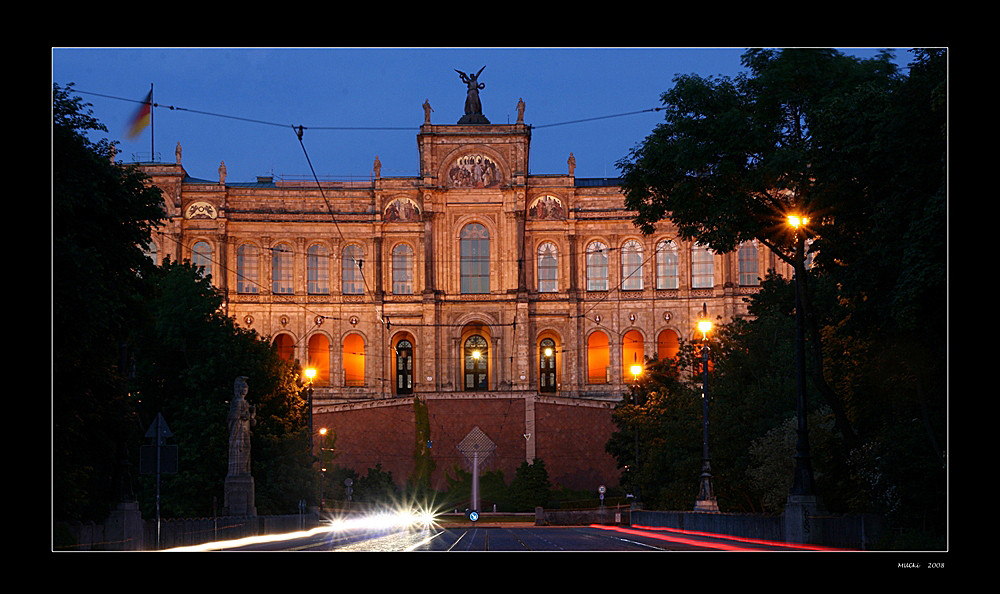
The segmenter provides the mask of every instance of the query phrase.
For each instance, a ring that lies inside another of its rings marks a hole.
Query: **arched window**
[[[679,350],[679,338],[676,332],[667,328],[659,333],[657,340],[657,357],[660,361],[675,358]]]
[[[329,249],[324,245],[319,243],[310,245],[307,251],[307,290],[309,294],[329,294],[330,290],[329,281]]]
[[[294,361],[294,340],[289,334],[281,333],[274,338],[273,343],[280,358],[287,361]]]
[[[622,340],[622,350],[623,378],[626,382],[634,381],[636,373],[633,369],[634,365],[644,366],[644,343],[642,334],[636,329],[627,331]]]
[[[342,256],[342,293],[348,295],[363,294],[364,290],[364,286],[362,272],[361,268],[363,256],[361,247],[355,244],[349,244],[343,249]]]
[[[345,386],[352,387],[365,386],[365,347],[364,340],[360,335],[351,333],[344,338],[342,355],[344,374],[344,380]]]
[[[464,370],[464,390],[476,391],[488,389],[488,343],[483,337],[477,334],[466,339],[463,350]]]
[[[258,281],[259,259],[258,248],[252,244],[244,243],[239,246],[236,251],[237,267],[237,293],[248,294],[256,294],[259,290]]]
[[[326,335],[317,333],[310,337],[308,344],[308,353],[307,364],[316,370],[316,375],[313,382],[319,384],[327,384],[329,380],[330,342]]]
[[[751,242],[746,242],[740,245],[738,252],[738,281],[740,286],[756,286],[760,284],[758,264],[758,251],[755,243]]]
[[[609,343],[607,335],[603,332],[597,331],[588,336],[587,348],[588,384],[603,384],[608,382],[609,352]]]
[[[538,292],[558,292],[558,253],[556,245],[551,242],[544,242],[539,247],[537,257]]]
[[[691,283],[692,288],[712,288],[714,285],[714,255],[709,247],[698,244],[693,244],[692,249],[691,274],[692,278]]]
[[[396,346],[396,394],[411,394],[413,390],[413,348],[412,343],[408,340],[400,340]]]
[[[482,225],[477,223],[465,225],[460,236],[460,284],[461,293],[469,294],[490,293],[490,250],[488,230]]]
[[[413,250],[409,245],[403,244],[397,244],[392,251],[392,293],[399,295],[409,295],[413,293]]]
[[[606,291],[608,286],[608,250],[606,245],[599,241],[594,241],[587,246],[586,253],[586,265],[587,287],[587,291]]]
[[[151,259],[154,264],[159,264],[158,257],[157,247],[154,241],[150,240],[146,245],[143,250],[145,255]]]
[[[641,245],[638,241],[629,240],[622,245],[621,253],[622,290],[643,290],[643,269],[642,265],[643,255],[643,250]]]
[[[679,289],[678,275],[678,250],[676,244],[670,240],[663,240],[657,243],[656,252],[656,289]]]
[[[556,345],[554,340],[550,338],[544,338],[539,343],[539,392],[556,392]]]
[[[212,273],[212,248],[206,241],[198,241],[192,247],[192,257],[191,261],[194,266],[202,268],[201,273],[203,277],[210,277]]]
[[[272,249],[272,293],[277,294],[293,294],[294,263],[294,258],[291,246],[287,244],[279,244]]]

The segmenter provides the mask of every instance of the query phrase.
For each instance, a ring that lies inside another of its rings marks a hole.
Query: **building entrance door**
[[[472,391],[488,390],[488,343],[481,335],[472,335],[465,341],[464,350],[464,389]]]
[[[406,340],[402,340],[397,343],[396,352],[396,390],[397,394],[411,394],[413,390],[413,351],[412,344]]]
[[[544,338],[539,345],[539,392],[556,392],[555,342],[551,338]]]

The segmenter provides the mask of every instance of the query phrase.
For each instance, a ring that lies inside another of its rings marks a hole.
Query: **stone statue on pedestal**
[[[250,470],[250,448],[251,428],[255,423],[256,408],[247,402],[246,397],[248,390],[245,376],[236,377],[234,385],[234,397],[231,403],[228,419],[229,437],[229,462],[225,488],[225,506],[230,515],[256,515],[254,504],[254,485]]]

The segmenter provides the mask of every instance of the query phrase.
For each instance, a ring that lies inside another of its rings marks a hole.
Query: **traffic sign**
[[[471,511],[469,514],[469,519],[474,522],[478,520],[479,516],[477,511]]]

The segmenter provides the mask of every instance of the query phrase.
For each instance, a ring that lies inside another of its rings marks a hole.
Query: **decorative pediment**
[[[447,171],[447,185],[456,188],[488,188],[501,186],[503,182],[503,174],[502,167],[496,162],[495,157],[482,153],[471,153],[457,158]]]
[[[184,212],[184,219],[216,219],[218,216],[218,209],[212,204],[206,201],[197,201],[188,205]]]

